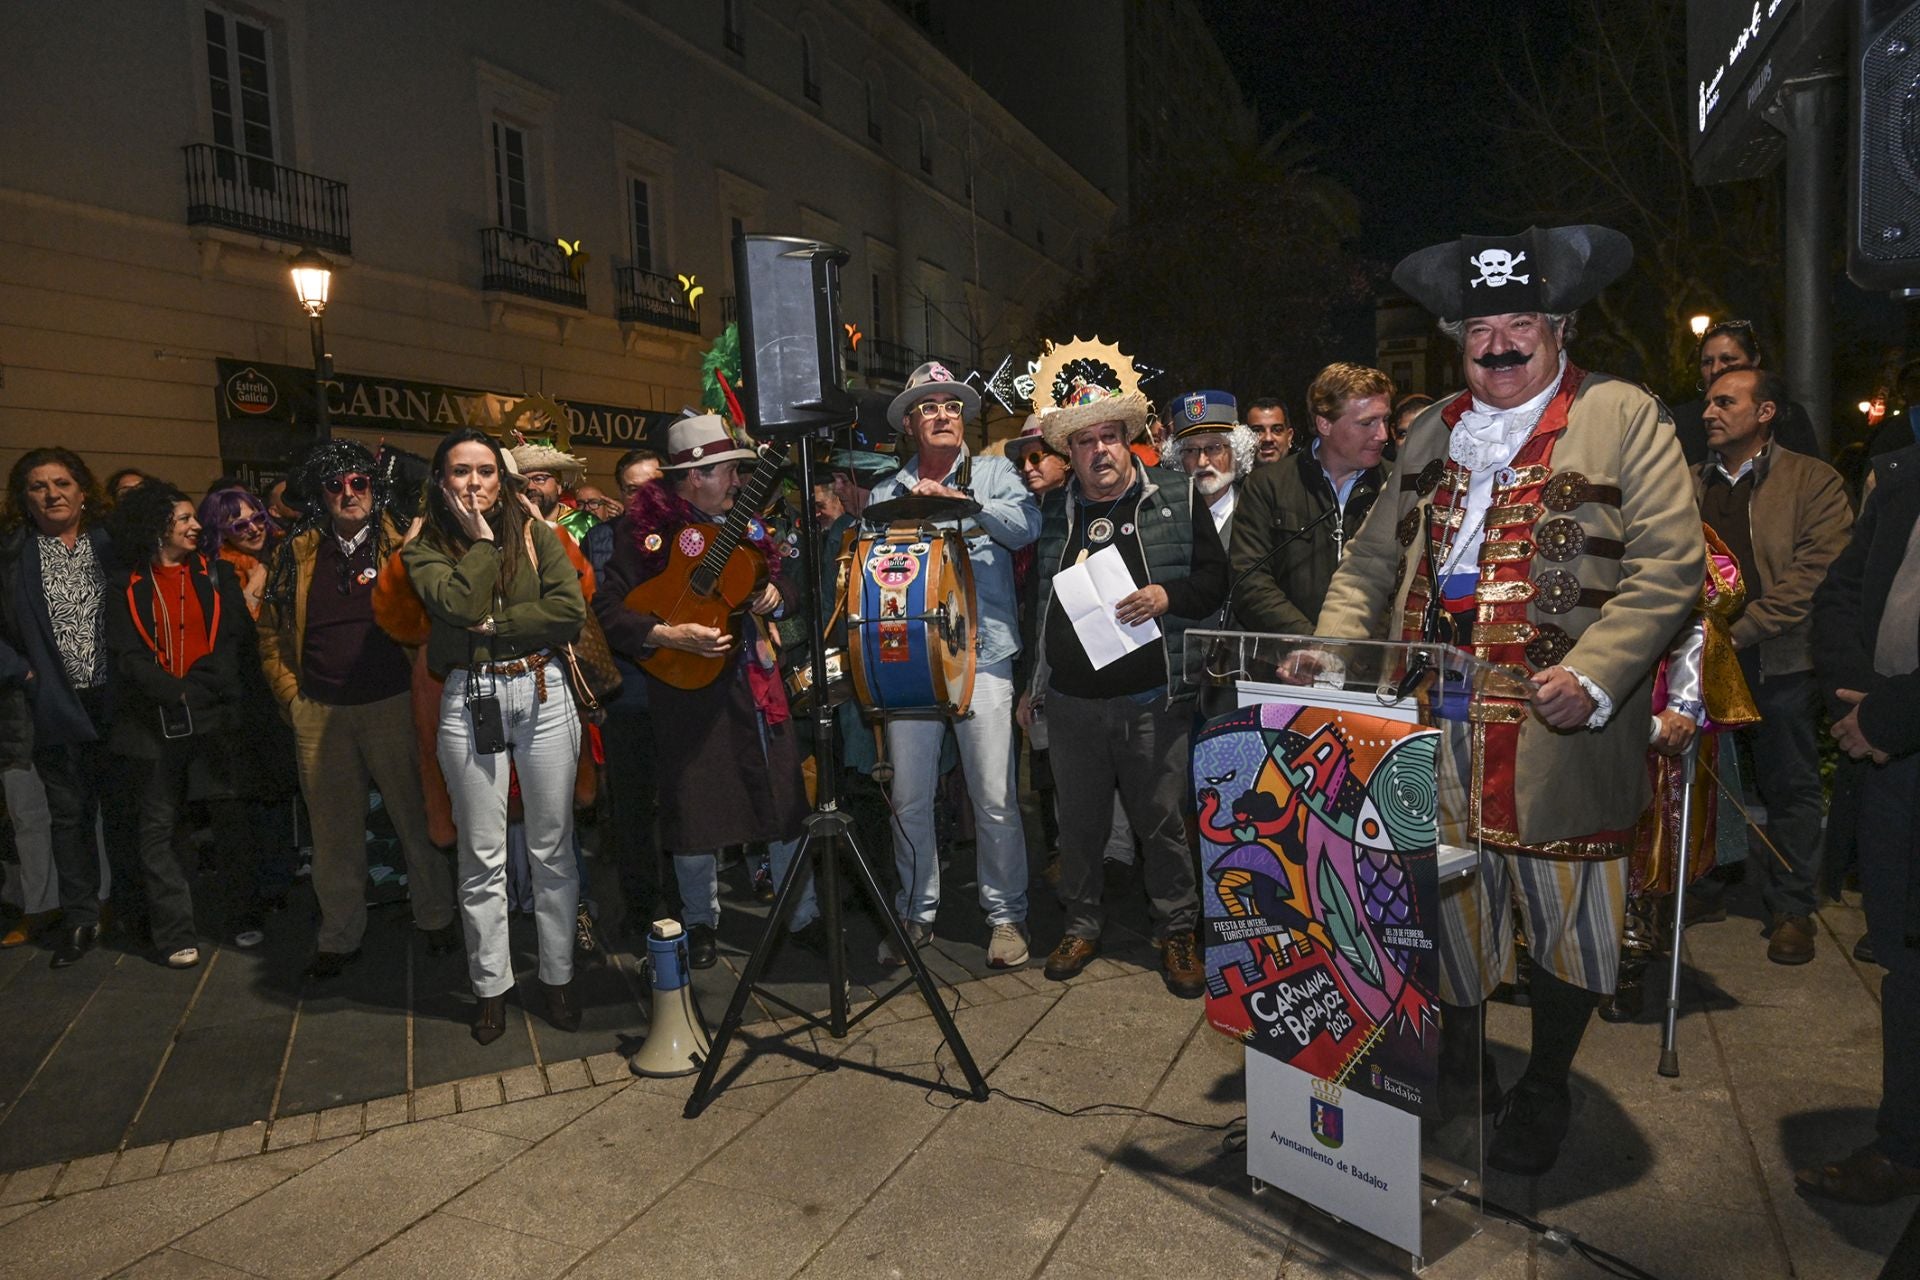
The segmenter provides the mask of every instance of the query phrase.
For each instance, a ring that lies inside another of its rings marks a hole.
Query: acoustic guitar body
[[[712,591],[700,592],[694,579],[706,549],[721,530],[717,524],[691,524],[676,533],[666,566],[654,577],[634,587],[624,599],[624,607],[635,612],[655,615],[668,624],[698,623],[732,635],[734,619],[743,611],[767,579],[765,556],[750,544],[736,547],[719,572]],[[639,664],[646,673],[674,687],[684,689],[702,688],[717,679],[734,655],[711,657],[662,647]]]

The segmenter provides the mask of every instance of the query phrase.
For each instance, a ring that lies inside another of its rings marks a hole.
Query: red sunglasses
[[[369,490],[371,482],[370,477],[356,472],[342,476],[329,478],[323,482],[323,489],[330,495],[339,495],[346,489],[350,488],[355,494],[364,494]]]

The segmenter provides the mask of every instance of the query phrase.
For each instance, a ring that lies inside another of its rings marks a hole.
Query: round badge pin
[[[686,528],[679,533],[676,542],[677,549],[684,555],[690,557],[697,557],[703,554],[706,546],[705,536],[698,529]]]
[[[376,576],[377,570],[373,567],[366,567],[361,570],[358,575],[358,582],[363,585],[373,581]]]
[[[1135,526],[1129,522],[1121,525],[1120,530],[1121,534],[1131,536],[1135,531]]]
[[[1090,522],[1087,528],[1087,537],[1090,542],[1103,543],[1107,542],[1114,536],[1114,525],[1110,518],[1100,517]]]
[[[650,533],[644,538],[643,545],[647,552],[658,552],[664,544],[662,536],[657,533]]]
[[[1503,488],[1511,487],[1517,482],[1518,474],[1512,466],[1506,466],[1499,469],[1496,473],[1496,483]]]

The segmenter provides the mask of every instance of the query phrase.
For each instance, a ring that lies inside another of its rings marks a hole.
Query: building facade
[[[1375,308],[1376,344],[1375,366],[1387,373],[1394,382],[1396,397],[1418,392],[1437,398],[1458,392],[1464,386],[1459,351],[1455,344],[1437,330],[1430,315],[1412,299],[1396,293],[1380,299]]]
[[[895,385],[923,357],[986,371],[1030,337],[1029,317],[1076,269],[1117,205],[968,76],[934,39],[924,7],[873,0],[559,0],[533,7],[504,0],[267,0],[132,4],[77,0],[0,8],[0,37],[16,61],[0,92],[9,126],[0,140],[0,466],[37,443],[65,443],[104,470],[134,464],[196,491],[219,473],[264,476],[313,429],[314,378],[307,319],[294,300],[287,264],[301,249],[317,249],[336,265],[324,325],[334,376],[324,389],[337,432],[421,452],[461,422],[496,428],[528,394],[552,401],[603,483],[618,453],[700,396],[700,356],[733,313],[731,239],[744,231],[802,235],[847,248],[841,300],[852,373],[875,386]]]

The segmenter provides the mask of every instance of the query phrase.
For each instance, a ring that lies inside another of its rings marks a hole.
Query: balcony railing
[[[722,326],[737,322],[739,318],[739,311],[737,295],[727,294],[720,297],[720,310]]]
[[[904,382],[919,362],[913,350],[903,344],[880,339],[868,339],[861,344],[862,363],[869,380],[899,382]]]
[[[481,230],[483,262],[482,290],[515,294],[584,309],[587,305],[584,283],[573,276],[567,255],[554,241],[538,239],[500,226]]]
[[[347,184],[210,144],[193,144],[183,147],[188,193],[188,224],[221,227],[342,254],[351,254]]]
[[[688,304],[678,283],[674,278],[634,267],[624,267],[616,272],[619,320],[626,323],[638,323],[675,331],[698,334],[700,323],[692,307]]]

